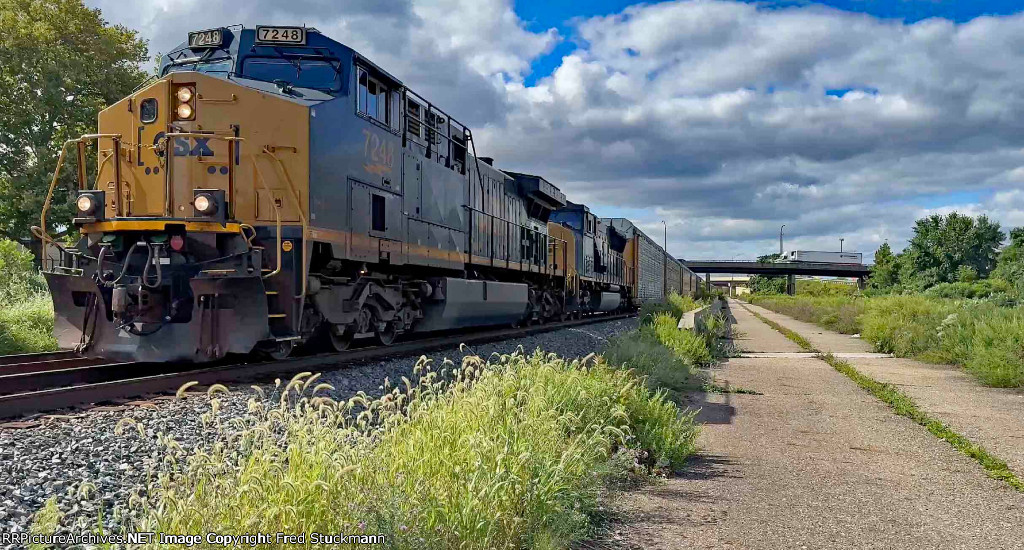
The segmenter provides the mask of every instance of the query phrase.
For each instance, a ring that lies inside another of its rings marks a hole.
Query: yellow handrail
[[[265,146],[262,152],[270,157],[276,162],[276,167],[280,172],[288,187],[289,192],[294,203],[302,225],[302,290],[301,294],[296,295],[295,298],[303,298],[307,291],[307,282],[308,278],[307,267],[308,224],[291,179],[283,162],[274,153],[271,146]]]
[[[273,271],[261,277],[265,279],[277,275],[282,269],[282,237],[280,213],[279,210],[280,208],[273,199],[273,194],[266,182],[257,164],[255,154],[251,158],[253,167],[259,182],[270,197],[271,202],[274,206],[277,238],[276,243],[277,241],[275,254],[277,258],[277,268]]]
[[[86,134],[77,139],[67,140],[63,145],[60,152],[56,168],[44,202],[40,217],[40,227],[39,236],[44,245],[54,243],[53,239],[48,235],[46,220],[46,216],[51,204],[54,190],[58,181],[60,172],[63,166],[66,150],[69,145],[95,139],[110,138],[116,140],[121,140],[121,134]],[[83,181],[79,180],[79,188],[83,186]],[[79,169],[79,177],[83,177],[82,175],[83,171]],[[119,141],[115,148],[119,150]]]

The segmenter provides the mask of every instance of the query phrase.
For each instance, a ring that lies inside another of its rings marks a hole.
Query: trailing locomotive
[[[402,332],[542,321],[633,307],[654,295],[637,295],[642,269],[639,229],[595,217],[542,177],[498,170],[488,158],[476,156],[472,131],[355,51],[307,27],[234,26],[190,33],[187,41],[162,58],[158,78],[99,114],[98,132],[65,143],[51,189],[57,184],[65,157],[74,154],[79,162],[76,226],[83,238],[44,273],[53,296],[59,345],[91,355],[144,361],[207,360],[258,349],[281,358],[298,344],[315,341],[341,351],[363,337],[388,345]],[[84,169],[89,146],[96,146],[97,170],[92,183]],[[48,196],[39,227],[47,228]],[[662,249],[663,267],[674,261]],[[54,243],[42,228],[38,237]],[[667,276],[659,297],[669,288]]]

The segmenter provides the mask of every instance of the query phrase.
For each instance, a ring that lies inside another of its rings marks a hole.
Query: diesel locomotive
[[[204,361],[257,350],[282,358],[302,343],[343,350],[364,337],[388,345],[401,333],[473,326],[537,322],[635,307],[670,291],[693,292],[699,280],[626,219],[600,219],[540,176],[497,169],[490,158],[477,156],[471,130],[354,50],[308,27],[232,26],[192,32],[183,44],[163,56],[156,78],[98,114],[98,132],[65,143],[36,234],[48,244],[58,246],[45,230],[47,211],[67,157],[77,157],[77,213],[72,222],[82,236],[75,247],[62,248],[59,262],[43,270],[54,300],[59,346],[106,358],[145,361]],[[85,173],[87,155],[96,154],[96,173]]]

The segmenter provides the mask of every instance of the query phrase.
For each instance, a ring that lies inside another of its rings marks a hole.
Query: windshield
[[[339,73],[335,66],[324,60],[312,60],[273,58],[250,58],[244,62],[244,77],[271,82],[278,80],[283,80],[294,86],[322,90],[335,90],[340,89],[340,80]]]
[[[175,72],[192,71],[203,73],[221,73],[225,74],[230,73],[232,62],[230,58],[221,59],[201,62],[191,62],[168,66],[164,71],[164,75]]]

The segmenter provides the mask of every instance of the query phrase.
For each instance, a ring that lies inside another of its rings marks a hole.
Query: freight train
[[[105,358],[144,361],[204,361],[255,350],[283,358],[299,344],[345,350],[356,340],[371,338],[387,346],[400,334],[476,326],[540,322],[631,308],[672,291],[695,292],[700,281],[627,219],[598,218],[586,205],[570,203],[560,189],[541,176],[497,169],[490,158],[478,156],[471,130],[356,51],[308,27],[234,26],[192,32],[184,43],[162,57],[158,76],[98,115],[98,132],[65,143],[36,234],[48,244],[57,245],[44,229],[51,199],[67,157],[77,158],[76,217],[71,221],[83,237],[44,272],[54,300],[56,337],[62,347]],[[95,147],[95,180],[84,168]]]

